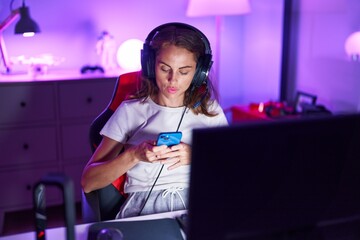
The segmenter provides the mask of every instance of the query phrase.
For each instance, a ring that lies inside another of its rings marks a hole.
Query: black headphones
[[[207,38],[201,31],[194,27],[190,25],[176,22],[172,22],[161,25],[152,30],[148,35],[141,51],[141,60],[142,72],[143,76],[152,80],[155,80],[155,51],[150,45],[151,42],[156,34],[166,27],[173,26],[177,28],[182,28],[192,30],[196,32],[199,36],[203,42],[205,47],[205,54],[198,59],[198,60],[194,77],[192,81],[192,89],[195,89],[199,87],[203,84],[207,84],[208,75],[212,65],[212,53],[209,42]]]

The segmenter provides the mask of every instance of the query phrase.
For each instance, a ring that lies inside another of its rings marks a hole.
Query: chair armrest
[[[101,217],[99,203],[99,196],[98,191],[93,191],[89,193],[86,193],[82,191],[82,217],[83,223],[86,223],[97,222],[101,221]]]

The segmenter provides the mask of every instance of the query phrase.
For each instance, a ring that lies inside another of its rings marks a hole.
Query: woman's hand
[[[136,146],[134,146],[130,147],[134,150],[135,158],[141,161],[148,162],[158,162],[161,158],[162,155],[167,153],[172,150],[170,150],[166,145],[159,146],[155,146],[153,142],[151,141],[146,141],[142,143]]]
[[[169,147],[164,148],[166,149],[161,149],[157,154],[157,160],[154,161],[156,162],[160,162],[161,164],[165,164],[170,165],[167,170],[171,170],[184,165],[189,165],[191,161],[191,149],[190,145],[186,144],[182,142],[183,143]],[[161,147],[163,146],[158,146]]]
[[[171,170],[184,165],[189,165],[191,161],[191,149],[190,145],[183,143],[169,147],[165,145],[158,146],[154,145],[154,143],[150,141],[146,141],[137,146],[132,146],[134,152],[137,159],[141,161],[148,162],[160,162],[161,164],[165,164],[170,165],[167,170]]]

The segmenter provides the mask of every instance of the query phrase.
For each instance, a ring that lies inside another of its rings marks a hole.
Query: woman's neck
[[[174,99],[174,100],[162,97],[158,96],[160,95],[155,95],[152,99],[155,103],[161,106],[169,107],[171,108],[175,108],[184,106],[183,101],[184,100]]]

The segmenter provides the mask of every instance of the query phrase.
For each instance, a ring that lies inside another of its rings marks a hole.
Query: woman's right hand
[[[166,153],[170,151],[170,150],[166,145],[158,146],[154,145],[154,141],[145,141],[140,144],[136,146],[131,146],[129,150],[131,149],[134,151],[135,157],[137,160],[146,162],[150,162],[159,161],[161,155]]]

